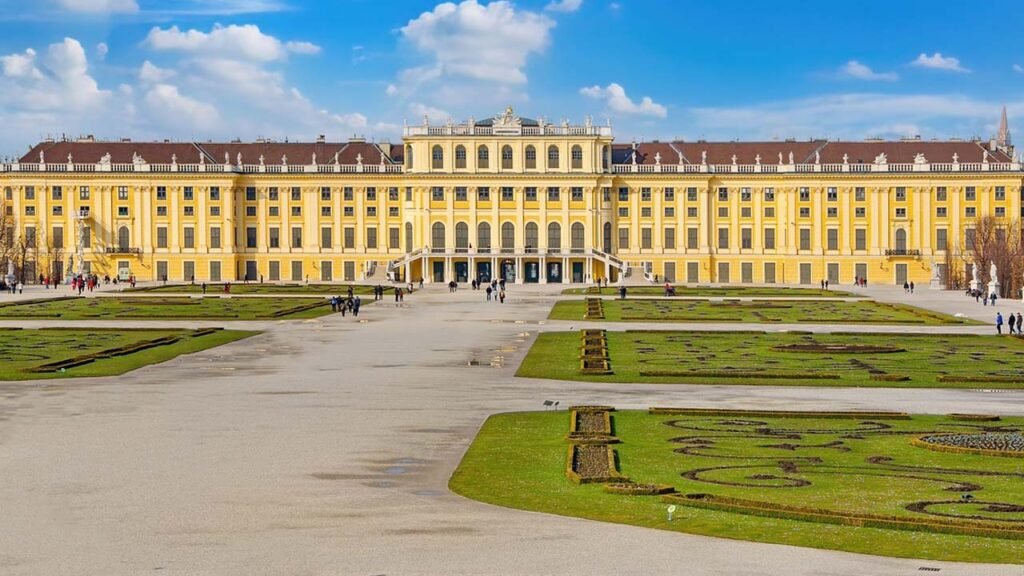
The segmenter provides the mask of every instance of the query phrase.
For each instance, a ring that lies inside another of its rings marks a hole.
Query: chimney
[[[317,138],[316,141],[318,144],[322,144],[326,143],[326,138],[324,134],[320,134]]]

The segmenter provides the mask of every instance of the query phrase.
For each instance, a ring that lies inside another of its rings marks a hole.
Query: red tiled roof
[[[953,155],[957,154],[959,163],[975,163],[983,161],[985,147],[982,143],[975,141],[928,141],[908,140],[899,141],[829,142],[821,151],[821,163],[842,163],[845,153],[848,163],[873,163],[880,154],[885,153],[887,163],[913,163],[917,154],[922,154],[929,163],[948,163],[953,161]],[[1009,162],[1013,161],[1002,151],[989,151],[989,162]]]
[[[171,163],[174,156],[178,163],[195,163],[199,161],[200,152],[194,144],[185,142],[84,142],[60,141],[56,142],[40,142],[20,159],[20,163],[39,163],[40,152],[44,153],[45,162],[58,164],[67,162],[69,153],[74,163],[99,163],[101,158],[110,153],[110,163],[125,164],[133,163],[133,154],[139,154],[147,163]]]
[[[180,164],[194,164],[199,162],[200,155],[205,155],[205,163],[218,164],[228,163],[236,165],[240,153],[242,164],[258,164],[261,155],[265,164],[281,164],[285,155],[289,164],[312,164],[314,153],[318,164],[331,164],[337,152],[340,164],[357,164],[357,156],[362,155],[363,164],[378,164],[383,150],[375,144],[362,142],[338,143],[282,143],[278,142],[248,143],[183,143],[161,142],[84,142],[62,141],[39,143],[19,160],[23,163],[38,163],[41,150],[47,163],[65,163],[70,153],[74,163],[98,163],[102,157],[109,153],[111,163],[132,163],[136,153],[149,163],[171,163],[174,159]],[[393,163],[385,150],[385,163]]]
[[[760,164],[778,164],[781,158],[783,163],[788,164],[791,153],[795,163],[813,162],[815,151],[825,145],[825,141],[805,141],[801,142],[782,141],[778,142],[673,142],[674,147],[680,150],[689,163],[700,164],[706,151],[706,164],[731,164],[735,155],[737,164],[756,164],[759,156]]]

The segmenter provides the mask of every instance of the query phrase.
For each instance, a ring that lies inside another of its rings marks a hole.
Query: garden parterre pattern
[[[0,305],[0,318],[48,319],[61,320],[104,319],[223,319],[245,320],[287,318],[309,318],[319,316],[330,311],[327,300],[319,298],[266,298],[224,297],[212,295],[204,297],[144,296],[120,297],[74,297],[40,300],[21,301]]]
[[[236,282],[230,284],[230,293],[242,295],[273,295],[306,294],[346,296],[350,287],[355,295],[372,295],[375,286],[365,285],[325,284],[307,284],[251,283]],[[171,284],[140,287],[125,290],[129,292],[192,294],[202,294],[202,283],[191,283],[189,284]],[[216,295],[224,293],[224,283],[206,283],[207,295]],[[388,283],[384,289],[393,293],[393,287]]]
[[[800,297],[833,298],[858,297],[858,294],[835,290],[823,290],[815,288],[798,288],[762,286],[691,286],[673,285],[677,296],[686,297]],[[601,287],[592,286],[587,288],[573,288],[565,290],[561,294],[570,295],[594,295],[619,296],[619,287]],[[663,286],[629,286],[626,293],[631,296],[664,296],[665,291]]]

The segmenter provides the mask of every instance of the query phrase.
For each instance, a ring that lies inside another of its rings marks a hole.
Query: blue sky
[[[825,2],[550,0],[438,2],[355,0],[43,0],[0,0],[0,155],[18,154],[46,135],[149,139],[313,138],[322,133],[335,140],[354,135],[397,141],[403,122],[420,123],[424,114],[436,122],[494,115],[510,104],[525,116],[582,122],[585,115],[612,122],[618,139],[714,139],[831,138],[988,136],[994,131],[1002,104],[1008,107],[1012,127],[1024,114],[1024,51],[1015,39],[1024,11],[1020,2],[993,0],[978,8],[941,0],[862,0],[841,4]]]

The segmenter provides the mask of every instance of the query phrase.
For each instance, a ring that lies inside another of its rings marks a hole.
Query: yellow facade
[[[27,276],[89,272],[101,275],[133,274],[140,280],[264,281],[442,281],[505,277],[514,282],[586,282],[630,276],[684,283],[852,283],[857,276],[874,283],[930,282],[952,251],[958,266],[967,228],[980,216],[1021,217],[1022,173],[1007,142],[729,143],[676,143],[614,144],[609,126],[554,124],[517,118],[510,111],[483,122],[406,128],[403,146],[344,143],[318,157],[311,144],[275,144],[273,163],[240,144],[181,144],[169,161],[113,161],[105,146],[123,155],[142,143],[42,143],[18,163],[1,166],[0,178],[11,241],[30,245],[6,251]],[[43,159],[43,152],[60,150],[59,164]],[[161,143],[145,143],[149,154],[161,154]],[[872,157],[854,163],[858,154]]]

